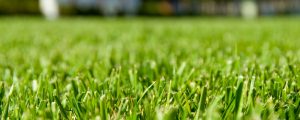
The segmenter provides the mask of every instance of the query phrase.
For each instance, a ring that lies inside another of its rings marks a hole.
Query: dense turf
[[[300,119],[300,67],[300,18],[266,18],[253,21],[244,21],[239,19],[197,18],[186,18],[170,19],[166,18],[152,19],[141,18],[137,19],[113,19],[91,18],[86,19],[70,18],[52,22],[48,22],[38,18],[0,18],[0,97],[1,119],[34,119],[39,118],[56,119],[168,119],[236,119]]]

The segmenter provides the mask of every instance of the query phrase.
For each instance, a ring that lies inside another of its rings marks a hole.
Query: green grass
[[[21,17],[17,18],[0,18],[0,109],[1,119],[128,119],[132,120],[139,119],[159,120],[194,119],[300,119],[300,29],[299,18],[263,18],[252,21],[245,21],[235,18],[136,18],[132,19],[74,18],[66,18],[56,21],[48,22],[38,18]]]

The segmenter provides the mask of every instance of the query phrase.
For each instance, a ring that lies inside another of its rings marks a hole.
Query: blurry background
[[[208,16],[211,15],[234,16],[241,16],[241,8],[242,2],[248,0],[56,0],[59,6],[59,10],[61,15],[94,15],[117,16],[131,16],[135,15],[152,16],[181,16],[204,15]],[[257,7],[257,11],[258,15],[264,16],[269,15],[291,15],[300,14],[300,0],[256,0],[255,2]],[[0,0],[0,15],[22,15],[24,14],[37,15],[41,14],[39,6],[39,0]]]

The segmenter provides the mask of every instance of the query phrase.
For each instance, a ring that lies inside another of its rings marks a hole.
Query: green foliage
[[[0,0],[0,14],[21,14],[19,13],[25,14],[23,13],[28,14],[35,14],[39,13],[39,11],[38,0]]]
[[[141,18],[127,19],[66,18],[51,22],[45,21],[40,18],[1,18],[0,23],[0,108],[1,119],[128,119],[132,120],[143,119],[171,120],[178,119],[205,119],[209,120],[220,119],[299,119],[300,110],[299,77],[300,49],[299,18],[264,18],[252,21],[244,21],[232,18],[217,19],[213,18],[180,18],[176,19],[160,18],[155,19]]]

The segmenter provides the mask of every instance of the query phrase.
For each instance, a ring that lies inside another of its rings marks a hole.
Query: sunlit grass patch
[[[266,18],[250,21],[243,21],[233,18],[220,19],[214,18],[180,18],[176,19],[162,18],[151,19],[147,18],[122,19],[78,18],[67,18],[56,21],[49,22],[36,18],[2,18],[0,22],[0,97],[1,119],[36,119],[40,118],[55,119],[187,119],[300,119],[299,69],[300,51],[300,29],[299,18]]]

